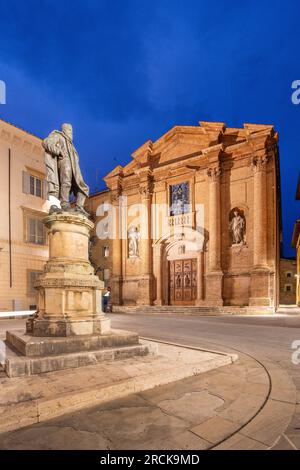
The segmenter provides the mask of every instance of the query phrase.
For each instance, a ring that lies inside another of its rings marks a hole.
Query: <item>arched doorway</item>
[[[204,254],[203,250],[204,238],[199,232],[191,231],[158,240],[154,245],[154,251],[155,267],[154,272],[156,279],[156,299],[155,304],[162,305],[200,305],[203,300],[204,278],[203,279],[204,265]]]

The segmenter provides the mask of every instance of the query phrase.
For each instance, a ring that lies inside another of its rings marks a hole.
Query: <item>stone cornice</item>
[[[110,200],[112,204],[118,203],[119,201],[119,199],[122,194],[122,192],[121,188],[118,188],[114,190],[111,190],[109,194],[110,196]]]
[[[254,152],[263,148],[271,148],[278,141],[278,136],[272,125],[244,124],[244,128],[227,128],[224,122],[208,122],[202,121],[199,126],[175,126],[154,142],[148,140],[132,154],[133,160],[124,167],[123,172],[125,177],[129,176],[141,168],[148,167],[155,171],[167,166],[176,164],[195,155],[202,155],[202,159],[208,156],[209,160],[218,158],[218,152],[223,152],[232,153],[234,158],[240,158],[242,155],[233,155],[238,149],[240,153],[249,152]],[[193,154],[174,157],[176,145],[180,145],[180,153],[184,144],[199,147]]]
[[[117,165],[114,169],[103,178],[108,188],[112,190],[122,185],[123,172],[123,168],[121,165]]]
[[[224,144],[221,143],[204,149],[202,150],[202,154],[208,157],[208,160],[209,162],[214,161],[219,161],[222,154],[225,150],[225,148]]]
[[[149,180],[152,176],[152,170],[148,167],[138,167],[134,172],[135,175],[139,177],[139,181],[141,182],[145,182]]]
[[[40,277],[35,283],[35,288],[53,288],[57,287],[64,288],[69,288],[73,287],[86,289],[87,288],[100,288],[101,282],[98,277],[94,275],[95,276],[89,276],[88,279],[77,279],[69,278],[71,279],[63,278],[65,279],[57,278],[46,278]]]
[[[149,140],[146,142],[134,152],[131,155],[133,159],[137,161],[140,165],[144,165],[149,163],[149,160],[152,154],[153,146],[153,144],[151,140]]]
[[[31,214],[37,216],[44,217],[48,215],[49,214],[45,211],[41,211],[41,210],[30,207],[25,206],[21,205],[20,207],[24,213],[29,214]]]
[[[33,154],[41,157],[45,154],[41,144],[42,140],[37,137],[4,121],[0,120],[0,140],[7,143],[9,145],[20,148],[24,152],[28,154]]]
[[[123,184],[123,178],[121,175],[117,175],[107,179],[105,178],[104,180],[108,187],[110,191],[116,191],[120,192],[122,190]]]

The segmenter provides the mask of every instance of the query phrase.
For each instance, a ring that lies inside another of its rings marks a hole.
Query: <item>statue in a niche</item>
[[[229,226],[230,231],[232,239],[232,244],[235,245],[240,245],[245,244],[245,219],[243,215],[236,209],[233,209],[233,214],[230,221]]]
[[[129,257],[139,257],[139,249],[140,233],[137,227],[133,226],[128,229],[128,253]]]
[[[57,130],[52,131],[42,144],[45,150],[46,177],[48,186],[48,195],[51,205],[49,214],[56,213],[60,213],[64,211],[68,211],[81,213],[88,217],[89,215],[84,208],[84,203],[86,198],[89,194],[89,189],[83,179],[79,164],[79,157],[77,152],[73,143],[73,130],[71,124],[63,124],[60,132]],[[76,199],[76,205],[74,209],[71,209],[70,202],[70,194],[73,193]],[[52,202],[53,196],[60,201],[61,207]]]

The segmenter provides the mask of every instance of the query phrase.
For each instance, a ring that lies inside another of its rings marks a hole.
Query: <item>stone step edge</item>
[[[86,335],[62,337],[32,337],[25,334],[23,330],[6,331],[6,344],[23,355],[31,358],[81,352],[88,351],[102,350],[107,348],[127,346],[131,346],[139,344],[139,334],[131,331],[112,329],[111,334],[101,335]],[[65,345],[65,342],[68,346],[68,350],[54,351],[51,345]],[[36,348],[40,342],[42,344],[40,353],[38,355]],[[86,339],[91,343],[94,343],[89,346],[85,344]]]
[[[142,356],[155,353],[149,347],[142,344],[133,345],[107,348],[100,350],[84,351],[58,355],[50,355],[42,357],[17,356],[13,350],[6,353],[12,355],[4,359],[0,358],[0,362],[9,378],[30,376],[62,370],[69,369],[73,369],[96,364],[103,362],[110,362],[136,356]]]
[[[227,316],[249,316],[254,315],[252,316],[263,315],[273,315],[275,312],[268,311],[264,311],[242,312],[227,312],[205,311],[194,312],[184,311],[176,311],[172,312],[168,311],[129,311],[121,310],[119,311],[113,311],[112,314],[118,314],[123,315],[121,314],[132,315],[143,315],[141,314],[154,315],[152,316],[159,315],[174,316],[178,315],[187,316],[201,316],[206,317]]]
[[[0,411],[2,418],[0,422],[0,433],[8,432],[45,421],[73,412],[99,405],[137,393],[151,389],[157,386],[164,385],[212,370],[230,364],[236,360],[236,354],[220,354],[215,359],[202,362],[201,365],[184,365],[179,367],[175,365],[168,370],[164,370],[150,374],[148,373],[138,377],[131,377],[113,384],[102,387],[93,388],[86,391],[67,393],[56,398],[44,399],[37,399],[30,402],[25,402],[14,404],[7,406],[0,405]]]

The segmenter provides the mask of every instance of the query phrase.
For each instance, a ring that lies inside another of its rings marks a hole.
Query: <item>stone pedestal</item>
[[[28,375],[93,364],[103,361],[148,354],[148,347],[140,344],[138,334],[111,329],[110,321],[102,311],[102,292],[105,286],[94,273],[94,269],[89,261],[88,252],[90,232],[94,224],[83,215],[67,212],[47,216],[43,221],[49,232],[49,259],[44,268],[44,273],[37,279],[36,286],[38,293],[38,310],[35,316],[26,322],[26,332],[6,332],[6,341],[7,349],[5,358],[0,357],[0,361],[9,376]]]
[[[67,336],[93,334],[102,334],[110,331],[110,320],[102,313],[102,291],[105,284],[96,276],[88,258],[88,248],[90,232],[94,224],[84,216],[70,213],[49,215],[43,221],[49,231],[49,260],[45,266],[44,273],[39,278],[35,286],[38,290],[38,311],[36,317],[27,323],[27,333],[37,336]]]

